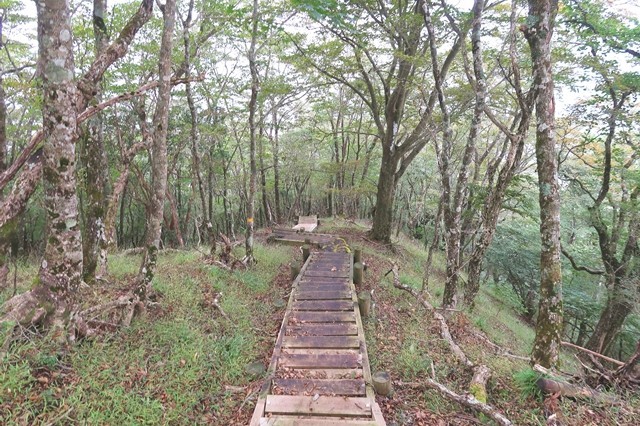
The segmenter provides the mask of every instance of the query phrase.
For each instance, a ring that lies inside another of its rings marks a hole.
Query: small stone
[[[263,363],[259,361],[255,361],[247,365],[245,368],[246,373],[252,376],[259,376],[265,373],[266,369]]]

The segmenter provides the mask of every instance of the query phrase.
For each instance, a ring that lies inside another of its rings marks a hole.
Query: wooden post
[[[300,266],[294,265],[290,265],[291,279],[293,281],[294,281],[300,272]]]
[[[306,261],[310,255],[310,250],[311,246],[308,244],[306,244],[302,246],[303,258],[303,262],[307,262]]]
[[[354,284],[358,285],[362,284],[363,278],[363,267],[362,263],[359,263],[359,262],[354,264],[353,269],[353,280]]]
[[[355,249],[354,252],[354,263],[361,263],[362,261],[362,250],[360,249]]]
[[[359,308],[362,318],[370,316],[371,300],[371,294],[367,291],[361,291],[358,295],[358,300]]]
[[[383,396],[389,396],[392,392],[392,384],[391,379],[389,373],[382,371],[378,371],[373,374],[372,379],[374,389],[376,393]]]

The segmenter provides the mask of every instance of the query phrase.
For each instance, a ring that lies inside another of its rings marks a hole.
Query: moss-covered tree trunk
[[[7,112],[3,79],[0,73],[0,174],[6,170],[7,143],[6,138],[6,126]],[[6,280],[9,270],[8,266],[9,248],[10,246],[9,241],[10,239],[8,230],[0,229],[0,289],[4,288],[6,284]],[[4,202],[3,190],[0,188],[0,202]],[[2,32],[0,28],[0,47],[2,47]]]
[[[536,92],[536,152],[539,192],[541,249],[540,268],[541,276],[539,309],[531,362],[549,368],[558,364],[563,318],[562,291],[562,278],[560,256],[560,205],[556,155],[554,87],[551,58],[551,41],[554,23],[558,8],[558,0],[529,0],[528,26],[522,29],[530,46],[533,70],[534,86]]]
[[[391,235],[393,215],[393,206],[396,188],[395,173],[397,166],[396,159],[388,146],[383,145],[383,152],[377,187],[375,210],[373,217],[373,225],[371,231],[371,237],[376,240],[387,244],[391,242]]]
[[[83,276],[85,281],[89,283],[106,271],[107,255],[107,243],[105,229],[105,221],[107,202],[107,191],[108,181],[107,176],[108,168],[104,144],[104,139],[102,113],[98,113],[88,121],[83,141],[82,156],[84,160],[85,171],[84,175],[85,181],[86,200],[85,213],[86,220],[83,238]],[[95,52],[97,57],[105,51],[108,46],[108,37],[105,23],[107,0],[93,0],[93,21]],[[100,103],[101,97],[101,90],[100,85],[96,85],[95,101]]]
[[[175,22],[176,5],[175,0],[167,0],[163,10],[164,22],[161,43],[158,70],[158,94],[153,119],[151,167],[152,179],[152,190],[147,215],[148,219],[145,244],[146,248],[140,269],[138,284],[136,292],[141,301],[145,299],[156,269],[158,252],[160,245],[168,171],[167,154],[167,143],[169,112],[171,99],[172,51]]]
[[[43,102],[44,160],[43,172],[44,178],[44,201],[47,218],[47,238],[44,256],[39,269],[39,283],[34,290],[55,331],[63,330],[68,319],[73,301],[82,279],[82,245],[78,209],[75,144],[77,128],[77,116],[76,103],[78,92],[74,79],[74,65],[70,5],[68,1],[45,0],[36,3],[38,16],[39,59],[42,71]]]

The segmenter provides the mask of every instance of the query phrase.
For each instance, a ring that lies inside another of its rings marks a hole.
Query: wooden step
[[[290,324],[294,325],[297,323],[326,323],[349,322],[356,322],[355,312],[320,312],[298,311],[291,311]]]
[[[360,341],[357,336],[284,336],[282,346],[285,348],[342,348],[346,349],[351,348],[360,348]]]
[[[357,419],[344,419],[328,418],[324,419],[320,418],[312,418],[297,416],[273,416],[260,418],[260,422],[258,426],[338,426],[379,426],[380,424],[373,420]]]
[[[299,290],[295,293],[294,298],[299,301],[302,300],[326,300],[347,299],[351,300],[352,296],[351,291],[345,290],[334,291],[308,290]]]
[[[349,311],[354,309],[354,304],[352,300],[313,300],[311,301],[307,300],[305,301],[294,301],[292,305],[292,310],[307,311]]]
[[[361,368],[362,364],[362,354],[321,355],[307,354],[282,354],[279,363],[279,367],[287,368],[308,369],[323,369],[325,368],[338,369],[342,368],[349,369]]]
[[[265,412],[276,414],[295,414],[299,415],[304,414],[342,416],[371,416],[372,412],[372,402],[370,398],[362,397],[348,397],[322,396],[316,397],[310,396],[267,395],[266,399]]]
[[[349,369],[339,368],[310,368],[308,369],[284,369],[280,370],[275,374],[279,378],[290,378],[294,377],[300,379],[343,379],[352,380],[359,379],[364,377],[364,370],[361,368],[353,368]],[[292,377],[292,372],[294,373]]]
[[[358,335],[358,330],[356,324],[350,323],[320,324],[312,324],[306,323],[301,325],[289,326],[286,327],[285,335],[292,336],[343,336]]]
[[[302,292],[314,291],[333,292],[347,292],[351,293],[351,286],[348,284],[305,284],[307,283],[298,285],[297,291]]]
[[[304,273],[305,277],[312,277],[335,278],[349,278],[349,272],[347,271],[341,272],[343,271],[332,271],[316,270],[318,271],[310,270],[306,269]]]
[[[364,396],[366,393],[366,385],[364,379],[344,379],[340,380],[330,379],[274,379],[272,383],[278,394],[289,395],[316,395],[314,394],[334,396],[340,395],[345,396]]]

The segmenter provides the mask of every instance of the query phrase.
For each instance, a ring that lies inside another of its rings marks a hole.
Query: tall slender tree
[[[158,95],[152,123],[151,169],[152,177],[152,188],[147,215],[146,248],[140,269],[140,275],[136,292],[141,301],[145,299],[156,269],[158,252],[160,245],[163,220],[165,196],[167,187],[167,173],[168,169],[167,156],[167,143],[169,116],[171,97],[172,56],[173,34],[175,26],[176,4],[175,0],[167,0],[162,9],[164,21],[158,66]]]
[[[560,203],[556,154],[555,115],[554,84],[551,57],[551,42],[558,5],[558,0],[529,0],[529,9],[528,24],[523,30],[531,50],[534,84],[536,92],[536,154],[539,192],[541,249],[540,262],[541,281],[540,286],[540,298],[535,340],[532,351],[531,362],[548,368],[558,364],[563,320],[561,255],[560,238]]]
[[[103,122],[102,113],[98,113],[88,121],[82,140],[82,155],[85,167],[84,184],[86,195],[85,222],[83,237],[83,277],[87,284],[106,272],[107,254],[107,243],[105,229],[105,225],[107,201],[107,175],[108,169],[104,141]],[[95,52],[97,58],[108,48],[108,37],[106,25],[107,0],[93,0],[93,24]],[[102,89],[99,83],[95,96],[96,102],[100,102]]]
[[[251,79],[251,92],[249,106],[250,157],[249,158],[250,165],[249,186],[247,197],[247,212],[246,225],[245,248],[245,263],[250,264],[255,262],[254,253],[254,235],[255,213],[255,199],[257,179],[256,152],[256,142],[258,130],[256,119],[259,85],[259,78],[257,66],[256,57],[258,30],[258,0],[253,0],[251,20],[251,40],[248,55]]]

